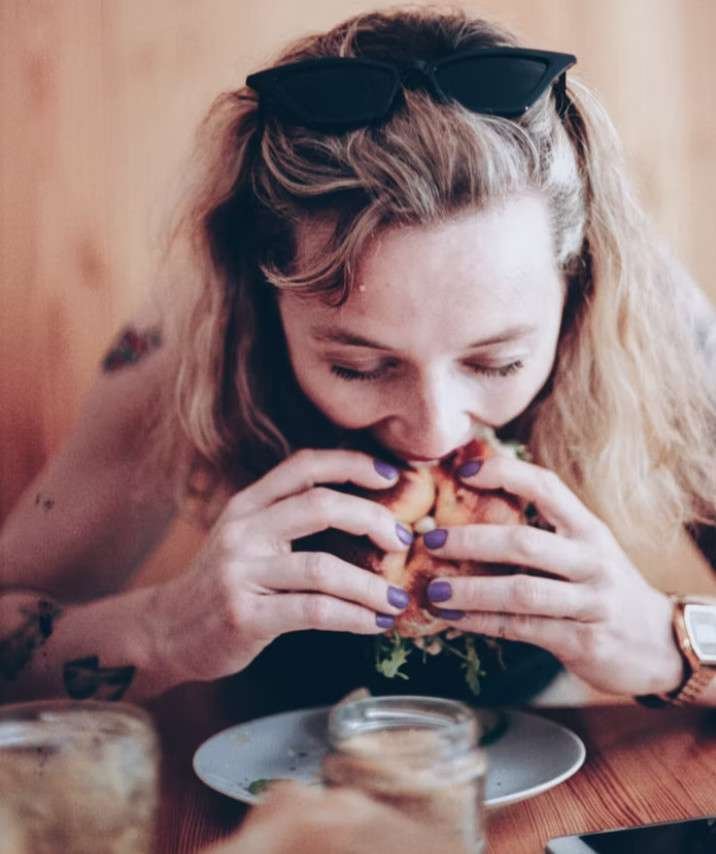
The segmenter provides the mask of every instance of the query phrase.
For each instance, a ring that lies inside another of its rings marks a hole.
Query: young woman
[[[200,166],[167,244],[171,278],[158,314],[144,317],[114,347],[71,441],[25,494],[1,533],[4,696],[68,693],[72,696],[147,697],[188,680],[210,680],[242,672],[245,691],[264,691],[269,708],[329,701],[371,678],[373,639],[389,630],[407,597],[380,577],[326,554],[292,552],[292,541],[328,527],[369,536],[381,550],[406,550],[410,541],[385,506],[329,488],[346,480],[376,490],[392,485],[399,463],[442,459],[485,426],[528,445],[532,460],[476,460],[466,484],[504,489],[536,504],[552,529],[482,525],[454,528],[430,538],[437,555],[522,565],[541,574],[455,579],[436,585],[440,606],[461,631],[504,641],[482,646],[483,702],[519,702],[545,686],[562,665],[600,691],[632,695],[678,695],[692,676],[672,631],[673,602],[645,580],[624,549],[716,523],[714,320],[708,303],[658,243],[632,195],[612,126],[594,97],[567,73],[575,57],[520,49],[511,33],[466,14],[408,11],[363,15],[291,45],[268,71],[216,99],[203,123],[195,160]],[[175,513],[194,507],[209,531],[197,558],[172,580],[151,589],[123,590],[144,555],[161,539]],[[415,665],[410,682],[386,681],[379,688],[459,694],[465,660],[440,658]],[[696,701],[716,705],[716,683],[701,675]]]

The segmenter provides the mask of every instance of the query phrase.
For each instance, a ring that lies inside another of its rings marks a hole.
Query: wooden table
[[[587,761],[572,779],[537,797],[491,812],[488,817],[489,854],[541,854],[549,837],[619,826],[678,819],[716,813],[716,710],[694,708],[688,709],[650,710],[634,705],[623,705],[570,709],[537,709],[533,712],[568,726],[581,736],[587,746]],[[177,688],[150,706],[162,735],[164,760],[162,804],[159,822],[157,854],[181,854],[193,852],[232,833],[239,826],[248,808],[209,789],[195,777],[190,763],[195,750],[207,737],[242,719],[239,710],[226,710],[216,686],[194,685]]]

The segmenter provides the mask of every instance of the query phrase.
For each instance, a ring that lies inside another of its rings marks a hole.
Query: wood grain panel
[[[542,849],[548,839],[555,836],[596,831],[609,828],[680,819],[713,813],[716,806],[713,783],[714,727],[708,712],[692,710],[665,713],[621,706],[579,710],[550,712],[549,716],[575,730],[585,742],[588,757],[582,770],[564,784],[531,800],[496,811],[489,816],[488,837],[490,854],[531,854]]]
[[[128,0],[4,0],[0,4],[0,120],[2,132],[0,186],[0,519],[70,429],[106,345],[120,324],[141,304],[152,285],[157,235],[176,192],[181,164],[189,149],[194,128],[217,92],[242,83],[246,73],[266,63],[287,39],[332,25],[352,12],[393,4],[338,0],[275,0],[207,0],[201,3]],[[579,76],[599,92],[622,136],[639,192],[662,233],[715,299],[716,242],[711,238],[710,205],[716,191],[716,103],[712,38],[716,28],[716,5],[708,0],[629,0],[533,0],[485,0],[464,5],[513,26],[530,45],[576,52]]]

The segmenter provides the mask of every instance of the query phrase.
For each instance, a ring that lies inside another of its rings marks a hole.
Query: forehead
[[[310,319],[312,324],[335,324],[390,343],[392,348],[408,351],[435,345],[443,348],[451,342],[457,346],[500,332],[519,323],[540,323],[541,317],[551,310],[561,286],[555,263],[547,206],[539,195],[527,194],[430,226],[393,227],[378,235],[363,258],[356,275],[356,285],[347,302],[339,308],[330,308],[316,298],[305,303],[288,296],[284,308]],[[313,253],[325,238],[325,229],[304,229],[300,235],[301,252]]]

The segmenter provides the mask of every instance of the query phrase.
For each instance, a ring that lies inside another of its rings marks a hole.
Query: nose
[[[443,374],[420,380],[399,403],[389,425],[390,431],[389,435],[390,445],[408,459],[438,459],[466,443],[471,438],[474,416],[472,411],[475,403],[464,384],[458,379]]]

